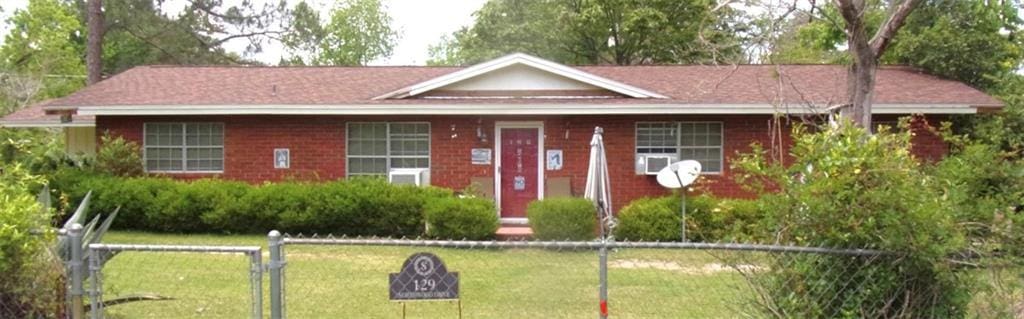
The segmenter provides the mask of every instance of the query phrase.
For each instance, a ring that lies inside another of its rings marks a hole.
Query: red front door
[[[502,128],[500,132],[501,140],[500,156],[501,160],[500,166],[501,218],[525,218],[528,203],[538,198],[538,175],[539,151],[538,130],[534,128]]]

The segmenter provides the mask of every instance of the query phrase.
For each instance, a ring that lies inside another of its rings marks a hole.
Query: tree
[[[547,0],[541,1],[491,0],[475,13],[477,18],[474,25],[455,32],[443,42],[431,48],[431,64],[466,64],[479,62],[515,51],[525,52],[562,63],[575,64],[607,64],[696,63],[734,61],[742,57],[740,35],[745,27],[738,19],[739,12],[726,5],[719,5],[709,0],[687,1],[654,0],[650,1],[628,0]]]
[[[329,20],[323,25],[318,13],[303,1],[297,4],[292,14],[291,27],[293,31],[284,37],[284,43],[293,55],[287,64],[334,65],[364,65],[373,60],[390,55],[397,40],[397,32],[390,27],[391,20],[379,0],[345,0],[331,10]]]
[[[285,26],[289,12],[285,1],[274,2],[270,1],[260,6],[251,1],[243,1],[236,5],[230,5],[221,0],[184,0],[185,6],[178,16],[170,17],[163,13],[162,6],[168,3],[162,0],[107,0],[105,4],[97,0],[73,0],[83,9],[85,20],[92,20],[97,25],[90,28],[89,33],[99,40],[90,42],[85,51],[93,53],[88,56],[110,56],[103,52],[107,44],[107,36],[114,32],[123,32],[120,37],[132,39],[137,49],[142,43],[161,53],[153,56],[181,63],[190,63],[195,56],[204,57],[203,62],[212,57],[220,58],[219,62],[238,63],[243,62],[235,56],[223,53],[223,44],[234,40],[248,41],[246,53],[260,52],[265,43],[279,40],[286,33]],[[88,58],[90,67],[90,78],[98,78],[97,72],[103,72],[106,68],[96,65],[105,63],[102,59]],[[145,60],[144,56],[136,60]]]
[[[102,58],[103,36],[106,31],[104,25],[104,18],[102,0],[87,0],[87,33],[86,58],[87,80],[87,85],[92,85],[102,80],[101,70],[102,68]]]
[[[883,61],[909,65],[921,68],[933,74],[961,81],[984,90],[992,90],[999,86],[1006,75],[1013,74],[1020,67],[1024,52],[1018,34],[1023,24],[1016,9],[1020,2],[973,0],[947,1],[932,0],[923,2],[907,20],[902,32],[897,37],[889,52],[883,57]]]
[[[956,118],[959,131],[1008,151],[1024,149],[1024,134],[1019,133],[1024,125],[1024,102],[1020,97],[1024,92],[1024,79],[1018,72],[1024,60],[1024,46],[1018,34],[1024,25],[1017,11],[1020,1],[961,0],[957,1],[927,0],[922,2],[906,20],[901,32],[893,39],[889,49],[882,56],[881,63],[911,65],[932,74],[964,82],[1002,100],[1007,106],[998,114],[982,114],[964,118]],[[788,26],[781,32],[769,57],[772,63],[845,63],[850,59],[842,46],[845,37],[842,23],[834,6],[827,5],[791,19]],[[886,7],[880,3],[872,3],[865,16],[868,21],[868,33],[875,32],[874,26],[880,25],[886,14]]]
[[[871,38],[868,39],[866,14],[869,8],[867,0],[833,0],[841,16],[845,22],[845,30],[848,48],[852,60],[848,70],[847,84],[848,104],[841,109],[841,114],[853,120],[855,124],[865,128],[871,127],[871,112],[876,73],[880,59],[907,18],[920,0],[904,0],[900,2],[892,2],[891,12]]]
[[[0,48],[0,71],[4,72],[0,78],[0,85],[5,106],[19,107],[41,98],[59,97],[71,93],[83,85],[82,80],[79,76],[85,73],[80,54],[82,46],[81,40],[82,26],[76,18],[74,7],[56,0],[30,0],[26,8],[15,11],[13,15],[7,22],[11,29]],[[14,109],[7,109],[3,114]]]

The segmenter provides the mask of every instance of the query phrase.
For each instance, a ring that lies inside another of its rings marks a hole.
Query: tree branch
[[[870,46],[876,58],[879,58],[903,24],[914,8],[921,0],[905,0],[899,4],[889,18],[884,22],[870,41]]]

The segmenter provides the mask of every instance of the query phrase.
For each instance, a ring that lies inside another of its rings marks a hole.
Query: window
[[[152,172],[218,172],[223,171],[224,153],[223,133],[224,129],[222,123],[145,123],[144,128],[144,161],[146,170]]]
[[[703,171],[707,173],[721,173],[723,163],[722,150],[723,138],[721,122],[650,122],[648,123],[637,123],[636,130],[636,154],[638,158],[648,156],[672,156],[680,160],[695,160],[701,163]],[[642,163],[638,162],[638,171],[642,171]]]
[[[377,122],[371,123],[360,122],[347,124],[347,168],[349,176],[368,175],[386,175],[391,168],[429,168],[430,160],[430,128],[429,123],[387,123]]]

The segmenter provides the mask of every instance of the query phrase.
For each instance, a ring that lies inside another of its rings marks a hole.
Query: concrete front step
[[[501,226],[496,233],[496,238],[499,240],[503,240],[507,241],[514,240],[527,240],[531,239],[533,234],[532,229],[528,226]]]

